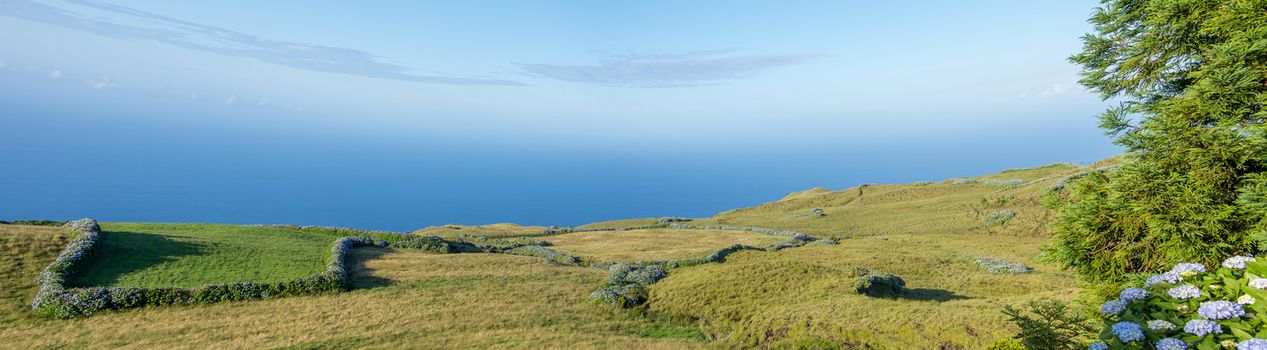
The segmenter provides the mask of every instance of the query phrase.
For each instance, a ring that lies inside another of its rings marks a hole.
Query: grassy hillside
[[[697,225],[757,226],[800,231],[823,236],[849,237],[837,245],[819,245],[773,253],[744,252],[731,256],[726,262],[680,270],[651,287],[651,311],[700,320],[707,330],[727,343],[744,346],[794,347],[833,344],[891,349],[900,348],[975,349],[1014,332],[1001,313],[1002,307],[1044,297],[1072,301],[1080,282],[1073,275],[1033,261],[1046,237],[1047,212],[1039,203],[1045,192],[1068,176],[1088,170],[1077,165],[1061,164],[934,183],[861,186],[838,191],[817,189],[791,194],[778,201],[731,211],[691,222]],[[902,276],[914,293],[898,300],[868,298],[850,292],[850,271],[858,265]],[[973,264],[976,258],[999,258],[1036,267],[1029,274],[992,274]],[[999,211],[1011,211],[1015,217],[993,227],[985,223],[987,217]],[[821,208],[825,216],[813,215],[814,208]]]
[[[433,254],[418,250],[359,248],[352,250],[352,291],[338,294],[192,306],[172,306],[103,313],[75,320],[55,320],[37,317],[26,309],[34,292],[33,278],[69,240],[62,228],[0,225],[0,243],[9,253],[0,258],[3,310],[0,343],[17,347],[216,347],[647,348],[750,347],[791,348],[866,347],[884,349],[975,349],[1014,332],[1001,313],[1002,307],[1042,298],[1071,301],[1080,283],[1074,276],[1034,261],[1047,235],[1048,212],[1038,203],[1051,188],[1088,168],[1067,163],[933,183],[870,185],[835,191],[818,188],[790,194],[780,200],[694,220],[692,226],[755,226],[837,238],[840,242],[773,251],[740,251],[713,263],[670,270],[668,277],[649,286],[648,313],[610,310],[585,302],[591,292],[605,285],[606,270],[554,264],[537,257],[494,254]],[[286,227],[106,223],[99,248],[76,275],[78,285],[195,286],[212,283],[285,280],[321,271],[326,253],[340,231]],[[550,248],[599,262],[695,257],[732,244],[763,246],[787,239],[744,231],[657,229],[545,234],[546,227],[497,224],[481,226],[448,225],[423,228],[415,233],[445,236],[532,237],[552,243]],[[893,273],[904,278],[911,292],[897,299],[877,299],[853,293],[851,272],[858,266]],[[998,258],[1035,267],[1029,274],[995,274],[974,264],[978,258]],[[608,221],[581,228],[614,228],[654,224],[655,218]]]
[[[765,246],[783,241],[784,238],[748,232],[711,230],[642,229],[623,231],[598,231],[563,234],[542,238],[552,244],[551,249],[593,259],[598,262],[613,261],[631,261],[655,259],[677,259],[699,257],[721,248],[736,244],[755,246]]]
[[[791,194],[781,200],[752,207],[723,212],[711,218],[697,220],[692,224],[709,225],[748,225],[800,231],[815,235],[836,236],[873,236],[899,234],[951,234],[974,233],[998,235],[1041,237],[1048,235],[1046,224],[1049,213],[1040,204],[1041,198],[1051,187],[1069,176],[1088,169],[1072,164],[1057,164],[1038,168],[1014,170],[972,178],[953,179],[934,183],[916,184],[864,185],[837,191],[817,189]],[[991,212],[1012,210],[1017,214],[1008,224],[998,227],[984,227],[981,223]],[[809,215],[814,208],[821,208],[826,216]],[[1007,182],[1013,180],[1024,181],[1017,183]]]
[[[178,287],[191,288],[214,283],[229,283],[243,281],[272,282],[289,280],[314,274],[323,271],[327,250],[336,237],[325,235],[304,233],[289,229],[230,225],[107,223],[102,225],[102,238],[85,264],[86,268],[75,275],[71,282],[73,286],[111,286]]]
[[[362,248],[353,251],[353,277],[359,289],[342,294],[196,306],[165,307],[103,313],[82,319],[58,320],[36,317],[25,308],[33,295],[35,274],[54,258],[67,237],[60,229],[0,225],[0,241],[8,246],[32,248],[19,255],[6,255],[0,262],[0,285],[4,292],[0,344],[14,348],[264,348],[281,347],[310,348],[385,347],[436,348],[537,348],[541,347],[690,348],[702,346],[700,335],[688,326],[599,311],[584,301],[590,291],[599,286],[607,273],[594,269],[558,266],[536,258],[485,254],[434,255],[421,252]]]

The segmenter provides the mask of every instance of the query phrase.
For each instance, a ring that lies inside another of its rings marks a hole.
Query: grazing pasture
[[[192,288],[210,284],[246,281],[273,282],[290,280],[323,272],[329,247],[337,237],[327,235],[306,233],[284,228],[205,224],[173,224],[103,223],[101,238],[81,269],[70,279],[73,287],[99,286],[175,287]]]

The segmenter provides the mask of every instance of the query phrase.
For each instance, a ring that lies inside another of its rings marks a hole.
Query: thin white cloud
[[[1056,83],[1039,93],[1038,96],[1043,97],[1049,97],[1060,96],[1072,91],[1076,88],[1076,85],[1072,83],[1064,84],[1060,83]]]
[[[716,84],[756,76],[775,68],[800,64],[825,57],[825,55],[812,53],[735,55],[733,49],[720,49],[674,54],[640,54],[606,55],[595,64],[517,64],[524,74],[544,78],[609,86],[644,87],[678,87]]]
[[[189,22],[136,9],[92,0],[68,0],[61,6],[26,0],[2,0],[0,4],[0,14],[108,37],[126,40],[159,42],[183,48],[227,56],[247,58],[312,71],[435,84],[523,86],[527,84],[511,80],[418,74],[413,68],[383,61],[380,57],[369,52],[353,49],[272,40],[245,33]]]
[[[120,85],[109,78],[101,78],[99,79],[88,79],[84,82],[91,88],[95,90],[102,90],[117,87]]]
[[[226,98],[225,103],[225,104],[229,105],[233,105],[237,103],[238,99],[236,95],[231,95]]]
[[[60,70],[54,70],[50,71],[49,76],[52,79],[60,79],[64,73]]]

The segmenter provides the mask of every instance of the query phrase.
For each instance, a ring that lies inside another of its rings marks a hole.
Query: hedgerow
[[[309,276],[293,280],[273,283],[242,282],[226,284],[214,284],[192,289],[174,288],[102,287],[70,288],[66,286],[68,278],[79,268],[78,264],[91,252],[101,234],[99,225],[93,219],[83,219],[65,224],[76,236],[58,256],[36,279],[39,289],[31,305],[32,309],[39,313],[58,318],[70,318],[90,315],[102,310],[116,310],[140,307],[180,304],[201,304],[337,292],[347,288],[348,274],[345,266],[346,254],[353,248],[363,246],[387,247],[393,244],[424,246],[434,249],[438,249],[433,240],[423,237],[416,240],[401,240],[394,242],[368,237],[341,237],[333,243],[325,271]]]

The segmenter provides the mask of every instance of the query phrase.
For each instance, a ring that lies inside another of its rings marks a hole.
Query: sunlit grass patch
[[[718,249],[737,244],[756,246],[764,246],[780,242],[787,238],[740,231],[659,229],[645,229],[621,231],[600,231],[563,234],[541,238],[552,244],[551,249],[593,259],[598,262],[611,261],[625,261],[673,259],[700,257]]]
[[[329,246],[337,237],[328,235],[305,233],[283,228],[203,224],[167,224],[103,223],[101,238],[79,270],[71,275],[71,284],[76,287],[99,286],[172,287],[193,288],[211,284],[248,281],[259,282],[279,282],[309,276],[324,271]]]

